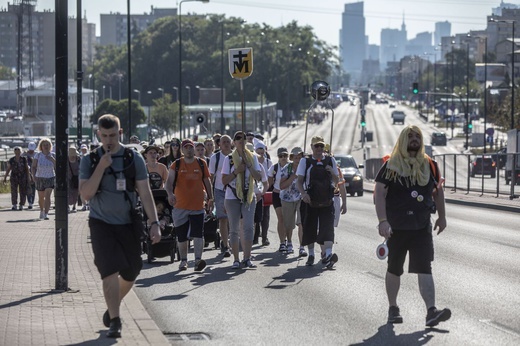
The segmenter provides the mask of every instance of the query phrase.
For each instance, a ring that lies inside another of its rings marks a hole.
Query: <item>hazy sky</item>
[[[452,23],[452,34],[486,28],[486,16],[491,14],[491,9],[499,5],[501,0],[364,0],[364,12],[366,20],[366,30],[370,44],[379,44],[381,28],[400,28],[404,15],[409,39],[414,37],[417,33],[426,31],[434,32],[434,22],[447,20]],[[265,23],[276,28],[295,19],[299,25],[311,25],[318,37],[333,45],[338,45],[341,22],[341,15],[344,10],[344,4],[353,1],[333,0],[211,0],[207,4],[184,1],[181,9],[183,14],[189,13],[206,14],[214,13],[244,18],[249,23]],[[121,12],[126,13],[127,0],[82,0],[82,6],[89,22],[97,23],[97,30],[99,36],[99,13]],[[150,12],[151,6],[159,8],[176,8],[178,2],[174,0],[131,0],[131,14]],[[55,0],[37,0],[37,9],[41,11],[45,9],[54,10]],[[70,16],[76,16],[76,0],[68,0]],[[6,7],[8,0],[0,0],[0,7]],[[519,0],[510,0],[506,3],[520,4]]]

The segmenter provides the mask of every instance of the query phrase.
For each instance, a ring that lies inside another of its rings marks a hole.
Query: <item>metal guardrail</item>
[[[437,162],[442,175],[445,179],[444,187],[453,191],[479,192],[483,195],[507,196],[511,199],[518,198],[520,189],[520,180],[514,178],[520,173],[520,169],[515,168],[520,160],[520,154],[491,153],[493,154],[450,154],[434,155],[434,158]],[[473,160],[479,157],[486,158],[492,157],[496,164],[493,170],[493,174],[485,175],[476,174],[472,177],[471,167]],[[376,176],[383,163],[381,158],[366,159],[364,173],[366,179],[373,180]],[[512,167],[511,181],[506,184],[506,167]],[[509,165],[505,164],[508,160],[516,164]]]

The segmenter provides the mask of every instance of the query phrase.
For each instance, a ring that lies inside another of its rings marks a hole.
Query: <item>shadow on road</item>
[[[366,345],[426,345],[434,336],[433,332],[440,333],[449,333],[449,331],[435,328],[428,328],[412,333],[395,335],[395,333],[393,324],[385,324],[378,328],[377,333],[369,338],[359,343],[351,344],[351,346]]]

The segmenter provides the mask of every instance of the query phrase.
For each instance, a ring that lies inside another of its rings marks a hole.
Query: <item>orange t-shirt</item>
[[[209,170],[205,160],[200,159],[204,167],[201,173],[201,167],[196,157],[191,164],[185,162],[184,158],[182,158],[178,161],[180,164],[176,179],[176,185],[174,193],[176,198],[175,208],[187,210],[200,210],[204,209],[205,186],[202,179],[210,176]],[[172,163],[171,168],[175,171],[176,162]]]

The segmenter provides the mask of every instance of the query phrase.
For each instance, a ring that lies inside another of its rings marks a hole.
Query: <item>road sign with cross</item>
[[[232,78],[237,79],[245,79],[251,76],[253,69],[253,48],[235,48],[233,49],[229,49],[229,55],[228,53],[229,61],[229,71]]]

